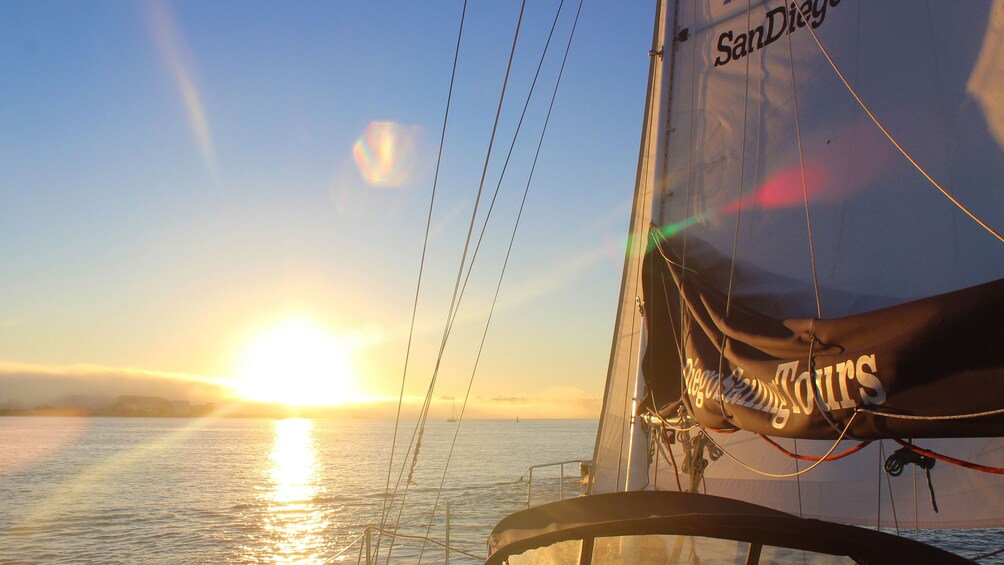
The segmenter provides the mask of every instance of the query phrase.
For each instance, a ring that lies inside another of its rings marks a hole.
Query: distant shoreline
[[[60,408],[50,409],[0,409],[0,417],[36,418],[41,417],[90,418],[171,419],[194,419],[205,418],[228,419],[266,419],[277,420],[302,418],[309,419],[381,420],[391,420],[395,418],[354,415],[347,415],[291,414],[287,416],[259,414],[215,412],[201,415],[139,414],[125,414],[93,413],[77,410]],[[597,421],[599,418],[520,418],[518,422],[551,421]],[[516,420],[512,418],[468,418],[464,421],[511,421],[515,424]],[[403,419],[402,421],[413,421],[413,419]]]

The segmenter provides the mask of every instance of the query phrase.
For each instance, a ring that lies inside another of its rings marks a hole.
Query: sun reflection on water
[[[316,502],[319,487],[317,454],[313,434],[313,421],[305,419],[276,420],[273,449],[271,455],[271,467],[268,472],[271,483],[271,489],[268,494],[268,511],[265,521],[265,529],[274,543],[274,561],[283,563],[321,560],[324,543],[323,534],[328,525],[325,515]]]

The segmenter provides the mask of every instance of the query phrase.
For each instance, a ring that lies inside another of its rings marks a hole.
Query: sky
[[[163,394],[200,401],[247,396],[238,384],[252,366],[273,368],[266,396],[297,385],[319,391],[327,378],[343,381],[337,397],[387,406],[399,395],[462,2],[373,1],[333,2],[0,2],[0,261],[0,404],[14,400],[40,401],[68,394]],[[633,187],[647,76],[653,4],[585,1],[471,392],[475,417],[597,417],[605,377]],[[483,168],[520,3],[472,0],[467,11],[438,182],[405,389],[410,404],[429,388]],[[445,411],[465,393],[577,4],[566,1],[504,178],[499,176],[559,1],[545,0],[526,5],[474,232],[477,238],[493,190],[501,187],[438,372],[436,410]],[[338,365],[308,362],[317,348],[340,352]],[[310,381],[292,385],[295,371],[315,372]]]

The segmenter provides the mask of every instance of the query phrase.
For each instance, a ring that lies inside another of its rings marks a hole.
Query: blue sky
[[[398,386],[461,2],[205,2],[127,3],[6,2],[0,5],[0,109],[0,363],[57,367],[79,364],[185,373],[225,380],[240,349],[257,331],[289,315],[304,315],[354,343],[361,387],[373,395],[391,395]],[[572,386],[591,399],[602,394],[638,145],[651,34],[652,4],[585,2],[474,390],[486,397],[534,397]],[[487,146],[520,3],[472,1],[469,8],[441,174],[410,380],[421,390],[430,374]],[[495,209],[444,365],[443,394],[461,394],[471,366],[575,8],[567,2]],[[492,192],[558,2],[529,2],[485,189]],[[415,169],[399,187],[368,185],[353,158],[353,146],[373,122],[389,122],[415,139]]]

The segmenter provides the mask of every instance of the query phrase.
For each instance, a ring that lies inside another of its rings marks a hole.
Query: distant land
[[[125,417],[198,417],[212,415],[216,409],[215,403],[192,404],[189,400],[171,400],[156,396],[134,395],[124,395],[112,397],[93,395],[68,395],[54,402],[28,407],[17,401],[8,401],[0,406],[0,416],[102,416]]]

